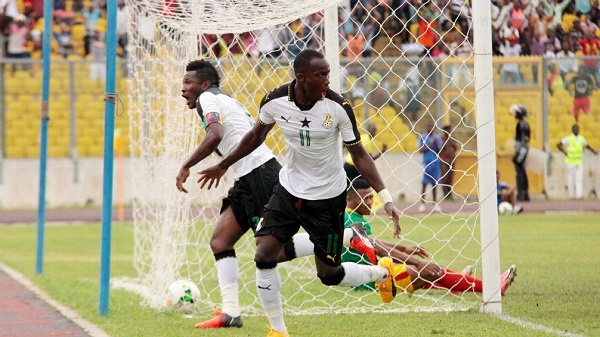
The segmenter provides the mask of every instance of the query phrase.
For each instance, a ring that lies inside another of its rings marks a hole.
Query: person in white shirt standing
[[[572,134],[563,138],[557,145],[558,149],[565,154],[565,163],[567,167],[567,186],[569,198],[574,199],[583,199],[583,153],[586,148],[596,155],[599,154],[587,142],[583,136],[579,134],[579,126],[576,124],[572,126]]]
[[[341,262],[346,196],[346,175],[343,167],[342,140],[346,146],[363,178],[377,191],[385,205],[384,209],[394,224],[394,236],[400,236],[399,218],[390,194],[380,177],[373,160],[361,143],[354,113],[350,105],[337,93],[329,89],[330,65],[320,52],[308,49],[300,52],[292,63],[296,79],[268,93],[261,102],[258,123],[246,134],[237,147],[218,164],[200,172],[200,188],[216,186],[229,167],[261,146],[270,130],[277,124],[284,134],[287,162],[279,174],[279,182],[263,212],[255,234],[257,246],[255,255],[257,292],[271,326],[269,337],[283,337],[288,335],[284,320],[280,292],[281,282],[277,267],[277,257],[283,246],[302,226],[310,236],[314,246],[317,275],[324,285],[354,286],[375,281],[381,298],[385,303],[393,300],[395,293],[392,271],[393,263],[390,258],[381,258],[378,266],[370,266]]]

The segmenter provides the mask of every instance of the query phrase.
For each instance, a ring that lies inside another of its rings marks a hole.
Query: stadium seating
[[[76,151],[81,156],[91,156],[102,155],[103,147],[104,109],[103,94],[105,81],[89,80],[89,64],[85,62],[57,62],[52,64],[50,85],[49,110],[51,119],[49,123],[49,156],[67,156],[71,154],[71,113],[74,113]],[[14,69],[9,65],[4,65],[4,72],[6,131],[6,156],[11,157],[31,157],[39,153],[39,119],[41,103],[42,75],[38,65],[34,65],[31,70]],[[375,140],[378,147],[386,142],[391,152],[416,152],[418,134],[420,125],[416,125],[416,129],[402,112],[400,105],[385,105],[378,111],[369,106],[357,93],[355,85],[362,85],[362,79],[350,73],[343,84],[344,90],[354,109],[358,123],[374,123],[380,131]],[[233,58],[233,64],[225,67],[236,71],[226,71],[223,75],[223,88],[228,92],[237,92],[236,97],[255,117],[261,100],[266,92],[292,79],[288,68],[269,69],[263,66],[258,73],[259,65],[245,63]],[[540,96],[530,95],[536,89],[530,91],[503,93],[495,96],[496,112],[496,143],[499,150],[511,151],[505,145],[514,135],[515,119],[507,112],[512,104],[523,104],[529,109],[532,128],[540,128],[542,119]],[[575,122],[572,112],[573,96],[566,90],[558,90],[548,97],[548,136],[551,148],[563,137],[569,134],[571,125]],[[457,130],[474,124],[474,101],[472,93],[461,92],[455,95],[444,96],[444,104],[448,105],[451,124],[457,126]],[[581,114],[580,121],[582,131],[592,146],[599,147],[597,137],[590,137],[600,132],[600,91],[595,91],[591,97],[592,109],[590,115]],[[128,154],[128,120],[126,116],[115,118],[115,126],[121,130],[126,154]],[[117,88],[122,100],[126,100],[127,82],[122,71],[118,71]],[[522,70],[526,80],[533,80],[531,66],[522,66]],[[531,145],[541,146],[543,141],[535,130]],[[278,136],[267,141],[268,146],[281,145],[281,140]],[[69,79],[75,79],[72,86]],[[394,88],[398,83],[390,83]]]

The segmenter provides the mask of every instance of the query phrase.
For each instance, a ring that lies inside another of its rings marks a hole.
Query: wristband
[[[386,188],[385,188],[378,192],[378,193],[384,205],[385,204],[389,202],[393,202],[392,196]]]

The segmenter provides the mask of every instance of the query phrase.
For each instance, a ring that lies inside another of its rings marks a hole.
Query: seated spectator
[[[54,35],[58,44],[58,53],[65,58],[69,55],[75,53],[72,38],[71,29],[68,23],[63,21],[59,24],[59,28],[58,32],[55,32]]]
[[[496,171],[497,185],[497,205],[500,205],[501,202],[509,202],[512,206],[513,214],[518,214],[524,211],[522,205],[517,205],[516,195],[514,186],[500,180],[500,176],[499,171]]]

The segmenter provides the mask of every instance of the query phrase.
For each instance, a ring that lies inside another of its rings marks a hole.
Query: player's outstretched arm
[[[188,192],[183,185],[189,176],[189,169],[199,163],[216,150],[222,139],[224,134],[223,127],[221,124],[213,123],[206,128],[206,134],[201,143],[187,160],[183,164],[176,178],[176,186],[180,192],[188,193]]]
[[[363,177],[380,196],[384,204],[384,208],[389,217],[394,223],[394,237],[399,237],[401,230],[399,222],[399,216],[393,203],[391,196],[387,190],[377,170],[374,162],[372,158],[364,148],[362,144],[358,143],[347,148],[354,162],[356,167]]]
[[[211,189],[214,183],[216,189],[221,178],[225,173],[229,167],[239,160],[248,155],[264,142],[269,131],[273,128],[274,124],[264,124],[259,121],[241,140],[237,147],[219,163],[200,172],[200,177],[197,182],[200,183],[200,189],[202,189],[208,184],[207,189]]]

